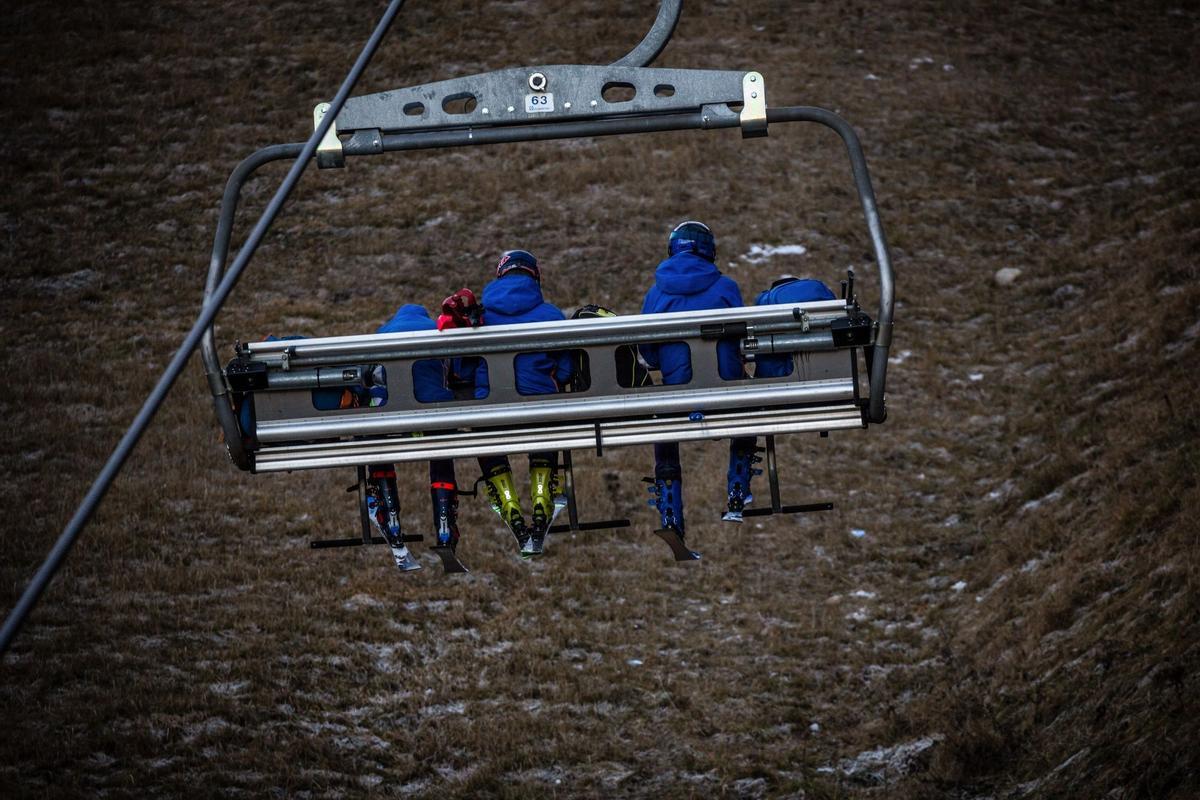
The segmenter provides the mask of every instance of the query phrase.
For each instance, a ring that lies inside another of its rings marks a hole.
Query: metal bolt
[[[751,95],[752,98],[757,98],[758,96],[757,92],[752,92]]]
[[[511,113],[514,111],[514,107],[512,106],[508,106],[507,109],[508,112]]]
[[[487,115],[490,113],[488,108],[484,107],[481,112],[483,115]]]
[[[565,104],[564,102],[564,109],[568,110],[571,109],[572,105],[570,102],[566,102]]]
[[[758,76],[752,75],[749,78],[750,82],[756,82]]]
[[[590,101],[590,107],[596,107],[597,105],[597,101],[595,100]]]

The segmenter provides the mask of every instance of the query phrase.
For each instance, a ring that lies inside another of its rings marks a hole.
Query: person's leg
[[[555,472],[557,468],[557,451],[546,451],[530,454],[529,458],[531,502],[531,535],[527,551],[531,554],[539,554],[543,551],[545,538],[554,515],[554,496],[556,489]]]
[[[405,572],[422,568],[405,545],[399,520],[400,506],[394,464],[378,464],[367,466],[367,505],[368,515],[371,521],[389,544],[397,567]]]
[[[671,548],[676,561],[699,560],[700,554],[689,549],[685,543],[682,483],[682,474],[678,443],[655,444],[655,475],[650,491],[655,497],[650,502],[660,513],[661,528],[654,532]]]
[[[661,443],[654,446],[655,460],[655,481],[650,491],[655,494],[655,498],[651,503],[660,512],[661,528],[676,531],[682,539],[684,532],[684,525],[681,463],[678,443]]]
[[[753,476],[762,473],[754,465],[762,460],[757,454],[757,440],[751,437],[731,438],[729,464],[727,475],[727,509],[723,516],[723,520],[740,523],[742,521],[744,508],[752,502],[753,498],[751,487]]]
[[[525,547],[529,537],[528,529],[525,523],[508,458],[502,455],[481,457],[479,463],[489,500],[493,508],[509,528],[521,547]]]
[[[456,548],[459,540],[459,532],[457,522],[457,488],[455,477],[453,460],[449,459],[429,461],[430,490],[436,546]]]

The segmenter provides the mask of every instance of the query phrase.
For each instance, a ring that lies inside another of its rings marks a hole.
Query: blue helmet
[[[668,253],[671,257],[682,252],[691,252],[711,262],[715,261],[716,251],[715,238],[707,225],[696,221],[686,221],[675,227],[669,238]]]
[[[540,271],[536,257],[524,250],[511,250],[503,253],[496,267],[496,277],[500,278],[514,270],[523,270],[533,277],[537,282],[541,281]]]

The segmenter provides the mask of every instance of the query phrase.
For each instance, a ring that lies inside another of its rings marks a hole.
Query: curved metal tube
[[[868,417],[872,423],[881,423],[886,419],[885,394],[887,360],[892,336],[894,303],[894,282],[889,250],[883,231],[865,158],[858,136],[848,122],[833,112],[817,107],[785,107],[766,110],[768,122],[811,121],[825,125],[838,133],[846,146],[879,270],[880,286],[880,302],[877,320],[878,329],[870,365],[870,393]]]
[[[622,58],[612,63],[612,66],[623,66],[644,67],[650,65],[663,50],[673,34],[681,12],[682,0],[661,0],[658,15],[651,29],[637,46]]]
[[[242,161],[233,171],[227,181],[222,201],[204,293],[204,304],[206,307],[222,279],[229,249],[234,219],[243,185],[258,168],[272,161],[297,158],[303,147],[303,142],[268,146],[257,151]],[[200,346],[201,356],[213,400],[215,413],[224,435],[230,457],[239,469],[250,470],[250,459],[243,446],[241,432],[228,396],[228,391],[214,341],[214,327],[210,326],[204,333]]]

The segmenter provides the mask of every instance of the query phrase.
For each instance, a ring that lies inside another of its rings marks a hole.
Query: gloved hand
[[[443,330],[448,328],[477,327],[482,324],[484,309],[470,289],[464,287],[443,300],[441,308],[442,312],[437,319],[437,330]]]

